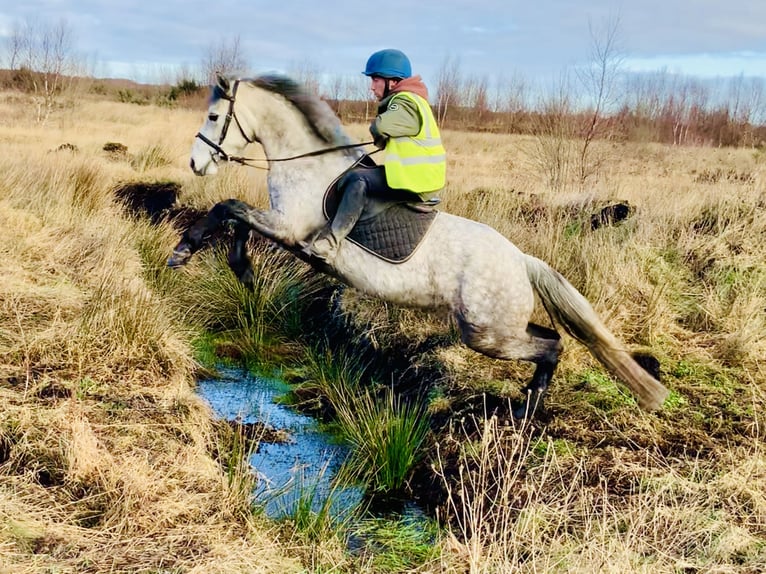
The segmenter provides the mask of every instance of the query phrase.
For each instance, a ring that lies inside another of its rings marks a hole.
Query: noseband
[[[348,144],[316,150],[285,158],[250,158],[239,156],[232,156],[223,150],[222,145],[227,135],[232,118],[241,134],[248,144],[259,141],[257,137],[253,138],[248,137],[237,117],[234,109],[236,94],[241,80],[237,79],[234,83],[231,96],[221,90],[221,98],[229,101],[229,105],[222,130],[217,143],[213,141],[199,131],[195,136],[213,149],[213,161],[217,163],[217,157],[225,161],[238,163],[252,167],[260,167],[247,163],[253,161],[280,162],[326,154],[331,152],[365,146],[375,142],[371,141],[354,144]]]

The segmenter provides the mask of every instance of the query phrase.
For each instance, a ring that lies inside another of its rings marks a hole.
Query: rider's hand
[[[374,137],[373,141],[375,146],[381,149],[385,148],[387,142],[389,138],[386,136],[381,134],[381,135],[374,136]]]

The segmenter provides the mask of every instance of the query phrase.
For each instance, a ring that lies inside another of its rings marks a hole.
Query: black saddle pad
[[[431,203],[398,199],[389,201],[377,197],[368,199],[368,205],[356,225],[346,238],[375,256],[392,263],[402,263],[412,256],[426,235],[438,212]],[[331,220],[337,211],[340,200],[340,194],[337,189],[337,180],[335,180],[325,193],[323,208],[326,217]]]
[[[387,208],[376,215],[367,219],[361,219],[346,238],[373,254],[392,263],[400,263],[409,259],[416,250],[424,238],[438,212],[433,209],[422,211],[406,203],[391,203]]]

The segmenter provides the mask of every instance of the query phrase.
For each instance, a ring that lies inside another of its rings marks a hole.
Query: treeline
[[[598,121],[598,139],[667,143],[665,144],[728,147],[748,147],[761,148],[766,146],[766,125],[757,125],[732,115],[730,111],[724,107],[709,110],[698,108],[685,110],[667,106],[655,114],[626,106],[614,113],[606,115]],[[560,131],[576,137],[584,137],[592,115],[587,110],[565,114],[529,109],[511,111],[479,110],[473,107],[451,106],[447,112],[436,105],[434,110],[442,119],[441,124],[443,128],[456,130],[540,136],[551,133],[551,125],[557,122]],[[375,106],[365,102],[349,100],[327,100],[344,122],[364,122],[371,119]]]
[[[464,74],[457,59],[446,58],[434,77],[430,98],[441,126],[448,129],[532,135],[540,137],[571,138],[584,142],[585,151],[593,140],[657,142],[676,145],[727,146],[760,148],[766,146],[766,77],[738,77],[707,80],[662,71],[638,74],[624,71],[614,45],[618,30],[616,25],[593,37],[592,61],[562,76],[554,86],[533,85],[524,77],[490,77]],[[210,44],[195,70],[185,66],[163,72],[165,79],[148,85],[124,80],[96,79],[92,66],[88,66],[75,52],[72,28],[64,21],[54,24],[38,23],[16,23],[6,41],[4,58],[9,68],[0,72],[0,89],[27,92],[36,106],[36,120],[43,123],[58,105],[87,93],[113,98],[126,103],[204,107],[209,85],[218,73],[246,77],[250,68],[238,36]],[[374,116],[377,104],[370,99],[369,80],[360,74],[347,77],[329,74],[305,61],[290,72],[291,76],[330,103],[344,122],[366,122]]]
[[[706,81],[663,72],[653,74],[627,75],[619,79],[621,96],[613,96],[607,105],[599,108],[573,85],[560,89],[553,95],[534,95],[525,84],[498,86],[490,95],[488,79],[461,79],[453,74],[450,85],[441,85],[431,101],[441,126],[448,129],[530,135],[537,136],[559,134],[581,139],[589,136],[595,139],[654,142],[676,145],[752,147],[766,147],[766,79],[738,77]],[[319,91],[344,121],[365,121],[376,107],[365,101],[333,98],[331,93]]]
[[[683,89],[676,93],[653,94],[642,99],[633,91],[632,100],[623,102],[619,108],[602,112],[597,115],[592,107],[577,107],[571,97],[516,100],[510,103],[498,97],[491,102],[484,98],[451,100],[438,92],[432,103],[441,125],[444,129],[539,136],[556,135],[578,139],[586,138],[619,141],[655,142],[676,145],[766,148],[766,126],[763,122],[763,109],[750,104],[759,102],[759,91],[749,93],[745,101],[713,100],[714,87],[706,87],[699,83],[692,99]],[[128,103],[179,106],[204,109],[209,87],[187,77],[172,84],[143,84],[127,80],[101,79],[86,77],[55,76],[52,82],[50,75],[25,68],[14,70],[0,70],[0,89],[31,94],[40,100],[38,120],[45,120],[57,101],[76,95],[89,94]],[[328,102],[345,123],[371,121],[378,106],[356,89],[356,98],[339,98],[337,93],[331,93],[321,83],[308,81],[304,83]],[[749,89],[762,88],[762,79],[749,79]],[[741,78],[730,81],[745,81]]]

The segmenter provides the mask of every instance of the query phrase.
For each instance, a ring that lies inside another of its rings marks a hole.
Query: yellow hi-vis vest
[[[428,103],[424,98],[409,92],[403,92],[394,96],[394,98],[405,97],[415,102],[419,109],[422,120],[421,128],[418,135],[390,138],[386,145],[385,170],[387,182],[391,188],[409,190],[419,194],[440,191],[446,184],[446,154],[434,116]]]

